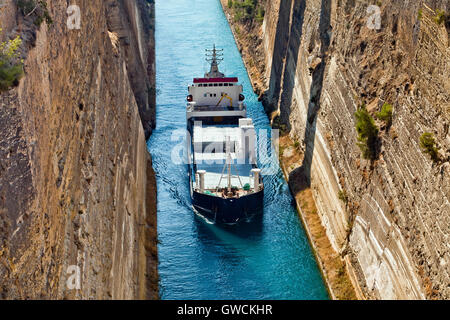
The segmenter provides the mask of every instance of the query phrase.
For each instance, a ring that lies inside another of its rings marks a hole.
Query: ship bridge
[[[188,102],[187,111],[187,119],[196,118],[199,120],[202,118],[209,118],[213,117],[220,118],[225,117],[246,118],[246,108],[244,104],[243,87],[238,83],[238,77],[226,77],[219,71],[218,66],[223,59],[222,50],[219,50],[214,47],[212,50],[207,50],[207,61],[211,63],[210,71],[206,73],[203,78],[195,78],[192,85],[188,87],[189,94],[187,98]]]

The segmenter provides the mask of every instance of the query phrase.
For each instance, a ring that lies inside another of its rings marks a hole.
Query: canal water
[[[160,296],[164,299],[328,299],[327,291],[300,220],[293,205],[293,200],[278,164],[276,155],[262,157],[260,166],[275,168],[274,174],[265,176],[265,208],[262,216],[247,223],[225,227],[212,224],[194,214],[190,203],[187,166],[173,161],[175,150],[183,144],[177,139],[186,127],[185,112],[187,89],[193,78],[202,76],[208,67],[204,58],[205,48],[211,48],[213,44],[224,49],[224,60],[219,69],[228,76],[237,76],[244,87],[249,116],[253,118],[257,129],[270,129],[269,122],[257,97],[252,91],[251,84],[219,0],[165,0],[156,2],[156,53],[157,75],[157,127],[148,143],[153,159],[153,165],[157,175],[158,199],[158,217]]]

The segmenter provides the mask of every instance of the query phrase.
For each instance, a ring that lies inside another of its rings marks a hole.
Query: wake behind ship
[[[187,111],[188,149],[187,153],[192,204],[196,211],[210,220],[219,223],[233,224],[262,212],[263,207],[264,189],[260,170],[257,166],[256,149],[256,133],[252,119],[247,118],[247,111],[244,103],[243,86],[238,84],[238,77],[227,77],[219,71],[218,65],[223,59],[222,49],[218,51],[215,47],[211,50],[207,50],[207,61],[211,63],[210,72],[206,73],[203,78],[195,78],[189,88]]]

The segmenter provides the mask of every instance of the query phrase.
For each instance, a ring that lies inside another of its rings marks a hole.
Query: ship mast
[[[228,135],[226,138],[226,150],[225,148],[226,158],[225,165],[224,165],[221,177],[218,184],[217,189],[221,188],[220,187],[221,182],[224,177],[225,170],[227,169],[227,189],[229,194],[232,190],[232,174],[231,167],[232,163],[231,150],[231,143],[230,138]],[[240,182],[240,178],[238,174],[238,176]]]
[[[223,61],[223,49],[216,49],[216,47],[214,43],[213,49],[206,49],[206,61],[207,61],[211,64],[210,71],[210,72],[205,74],[205,78],[223,78],[224,74],[220,72],[218,68],[219,64]]]
[[[232,163],[231,154],[230,138],[229,136],[227,137],[226,146],[227,159],[228,169],[228,192],[231,192],[232,187],[231,182],[231,176],[232,178],[231,171],[231,161]]]

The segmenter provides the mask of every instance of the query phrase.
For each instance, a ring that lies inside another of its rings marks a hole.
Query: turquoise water
[[[328,295],[305,233],[293,205],[293,200],[280,169],[275,155],[261,158],[261,168],[276,167],[275,174],[265,176],[265,207],[263,215],[250,222],[234,226],[222,227],[208,223],[193,213],[190,202],[186,165],[173,163],[171,159],[172,147],[180,142],[172,141],[171,136],[175,130],[184,130],[186,125],[185,114],[187,87],[194,77],[202,76],[207,67],[204,57],[204,48],[210,48],[214,43],[224,50],[224,60],[220,69],[228,76],[238,76],[244,87],[249,116],[253,118],[257,129],[270,129],[269,123],[261,105],[252,91],[250,82],[226,19],[222,11],[219,0],[165,0],[156,2],[157,122],[157,127],[148,144],[152,155],[154,168],[157,174],[158,194],[158,219],[160,294],[163,299],[328,299]]]

